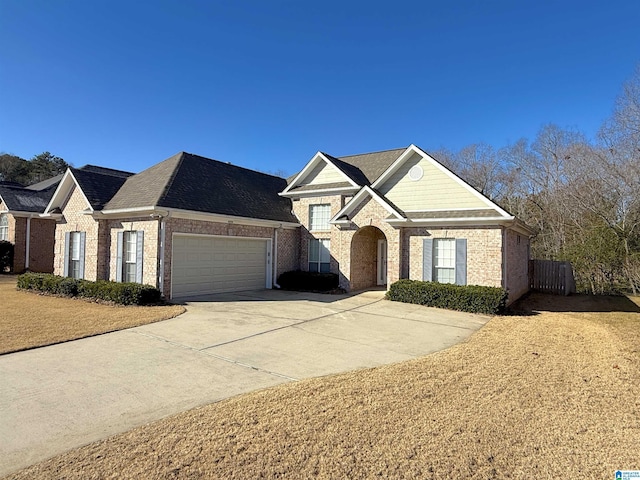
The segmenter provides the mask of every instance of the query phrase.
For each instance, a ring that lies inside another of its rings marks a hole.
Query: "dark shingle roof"
[[[104,206],[116,193],[125,182],[133,173],[89,165],[78,169],[69,167],[71,172],[94,210],[102,210]]]
[[[337,157],[338,160],[350,166],[352,170],[342,170],[348,175],[357,183],[361,185],[365,184],[370,185],[396,161],[407,148],[396,149],[349,156]],[[351,172],[358,171],[363,176],[367,183],[361,183],[362,178],[356,179]]]
[[[63,175],[58,175],[42,182],[27,187],[23,187],[18,184],[0,184],[0,194],[6,205],[9,210],[27,212],[39,213],[43,212],[50,200],[58,184]]]
[[[286,186],[286,180],[273,176],[185,152],[181,152],[138,174],[128,178],[122,187],[105,207],[110,210],[126,208],[155,206],[235,216],[298,223],[291,211],[291,201],[278,195]]]

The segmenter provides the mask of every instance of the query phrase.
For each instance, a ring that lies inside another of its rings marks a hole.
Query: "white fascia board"
[[[405,218],[390,205],[379,195],[368,186],[364,186],[330,221],[330,223],[338,222],[339,218],[349,213],[363,200],[366,195],[368,195],[375,199],[384,209],[399,219]]]
[[[344,178],[348,182],[355,188],[359,188],[360,186],[356,184],[353,180],[332,162],[321,152],[317,152],[298,175],[294,179],[280,194],[284,196],[290,193],[290,190],[298,185],[298,182],[302,179],[314,168],[322,161],[336,169]]]
[[[352,223],[348,220],[337,220],[333,221],[328,222],[333,225],[342,226],[342,225],[347,226],[348,226]]]
[[[210,213],[168,208],[166,210],[171,218],[178,218],[226,223],[231,223],[241,225],[261,226],[273,228],[295,229],[301,226],[299,223],[285,222],[274,220],[260,219],[227,215]]]
[[[280,194],[281,195],[288,193],[290,189],[296,186],[297,182],[307,174],[318,162],[319,157],[321,156],[321,152],[317,152],[294,179],[292,181]]]
[[[376,188],[384,183],[413,153],[417,153],[450,178],[478,198],[490,208],[494,209],[506,219],[510,219],[511,215],[487,197],[474,188],[458,176],[421,149],[415,145],[411,144],[403,154],[370,186]]]
[[[397,160],[392,163],[371,185],[372,188],[376,188],[385,182],[413,153],[423,154],[412,144],[399,156]]]
[[[146,206],[142,207],[136,207],[117,209],[104,210],[93,212],[88,212],[93,214],[94,218],[107,217],[116,219],[137,217],[141,217],[147,215],[153,215],[156,213],[161,216],[165,216],[166,210],[156,208],[155,206]]]
[[[7,213],[12,215],[12,216],[21,218],[30,217],[32,218],[41,216],[42,215],[37,212],[20,211],[12,210],[3,210],[5,211],[0,211],[0,213]]]
[[[56,220],[61,218],[64,216],[60,213],[42,213],[38,215],[40,218],[47,219],[52,219]]]
[[[282,192],[278,195],[288,198],[320,196],[328,194],[337,194],[341,193],[350,194],[360,189],[361,187],[358,186],[354,187],[340,187],[324,189],[310,190],[302,191],[286,192]]]
[[[70,169],[67,169],[61,180],[44,212],[46,215],[52,209],[56,208],[56,205],[60,206],[67,200],[73,184],[76,186],[81,193],[89,209],[93,211],[92,207],[86,196],[80,187],[77,181],[73,175]]]

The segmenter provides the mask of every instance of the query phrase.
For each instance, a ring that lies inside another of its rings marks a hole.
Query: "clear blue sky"
[[[458,0],[421,1],[277,0],[236,1],[0,0],[0,151],[28,158],[47,150],[78,166],[90,163],[138,172],[182,150],[264,171],[296,172],[320,149],[336,156],[402,147],[414,143],[426,149],[457,148],[483,141],[499,148],[524,136],[532,141],[541,125],[551,122],[593,135],[609,114],[623,82],[629,78],[640,61],[640,1]]]

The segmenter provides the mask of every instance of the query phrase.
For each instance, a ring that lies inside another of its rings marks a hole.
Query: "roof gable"
[[[282,192],[281,195],[293,194],[297,191],[320,191],[326,189],[349,189],[353,190],[359,188],[359,184],[342,170],[337,164],[343,164],[334,158],[322,152],[317,152],[314,156]]]
[[[329,223],[338,224],[349,221],[349,218],[354,210],[356,210],[359,205],[368,198],[371,197],[385,209],[389,212],[391,218],[402,221],[404,217],[403,213],[397,209],[397,207],[389,202],[383,197],[376,192],[369,186],[365,186],[334,216]]]
[[[45,214],[50,213],[57,208],[61,209],[68,198],[70,193],[75,186],[79,189],[90,211],[97,211],[102,210],[105,204],[113,197],[129,176],[133,175],[132,173],[90,165],[77,169],[69,166],[62,178],[45,209]]]
[[[496,216],[511,218],[509,214],[496,204],[416,146],[412,145],[371,185],[390,201],[406,212],[418,211],[459,210],[470,210],[490,209],[494,211]]]
[[[353,189],[367,185],[371,185],[407,148],[403,148],[341,157],[335,157],[323,152],[318,152],[307,164],[299,174],[289,179],[289,186],[282,193],[283,195],[306,192],[317,191]]]

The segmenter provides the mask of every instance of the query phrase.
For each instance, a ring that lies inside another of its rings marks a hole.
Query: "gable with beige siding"
[[[414,153],[405,163],[401,165],[394,174],[378,187],[378,191],[400,209],[404,211],[445,210],[479,208],[486,208],[488,204],[462,184],[450,176],[428,159]],[[409,171],[416,165],[422,168],[423,174],[419,180],[412,180],[409,176]]]
[[[335,167],[323,161],[322,161],[308,173],[305,176],[299,184],[302,185],[321,185],[342,182],[346,182],[345,176]]]

